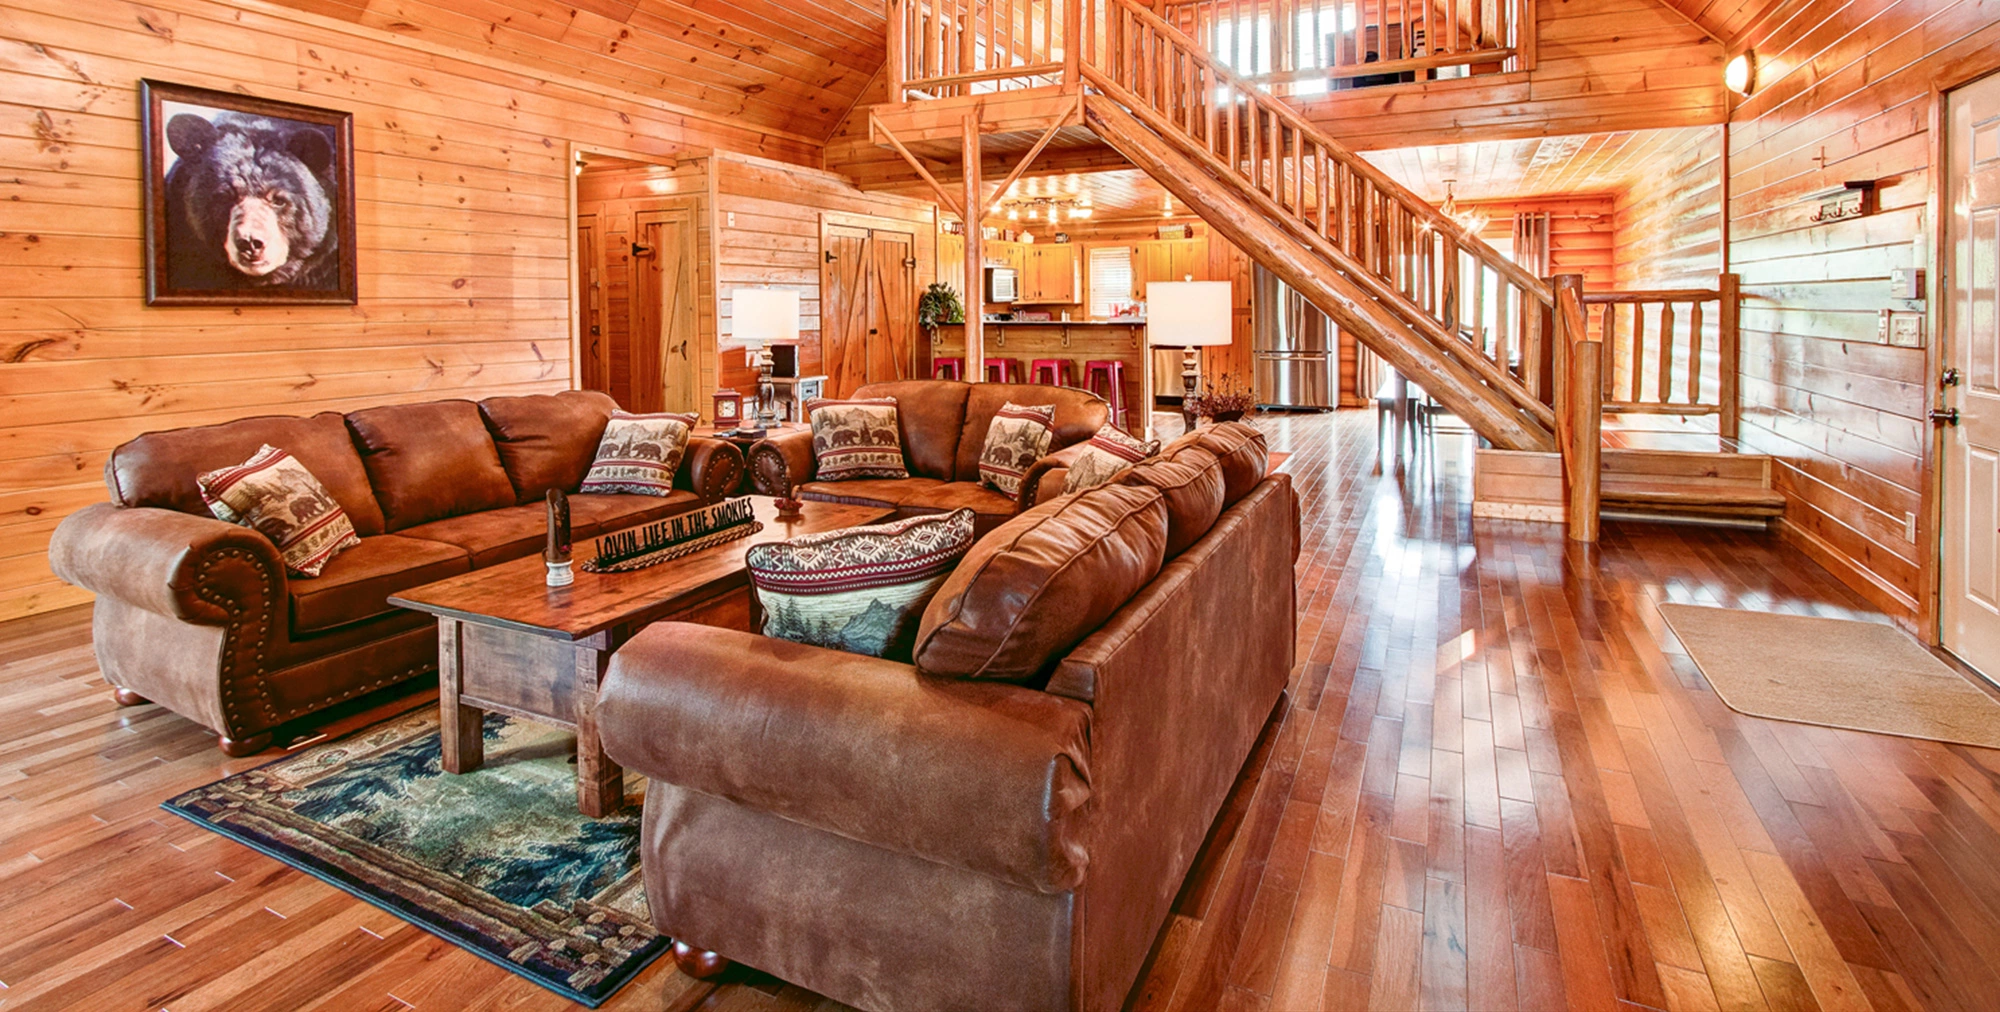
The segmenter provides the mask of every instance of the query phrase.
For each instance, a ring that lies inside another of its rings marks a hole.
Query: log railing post
[[[1062,0],[1065,6],[1063,34],[1064,60],[1064,89],[1073,92],[1081,89],[1082,85],[1080,68],[1083,51],[1083,11],[1086,0]]]
[[[984,378],[983,287],[984,257],[982,223],[986,213],[986,202],[981,175],[982,147],[980,129],[981,110],[976,104],[964,117],[962,138],[963,180],[962,215],[965,233],[964,298],[966,322],[963,328],[966,377],[976,381]]]
[[[1736,440],[1739,436],[1740,408],[1740,340],[1739,323],[1740,301],[1740,276],[1734,273],[1720,274],[1718,288],[1720,305],[1718,315],[1719,397],[1720,405],[1719,436],[1725,440]]]
[[[1565,274],[1554,277],[1554,338],[1561,351],[1557,358],[1561,371],[1556,408],[1559,422],[1557,442],[1562,458],[1567,494],[1566,518],[1570,540],[1595,542],[1598,535],[1601,439],[1603,342],[1589,340],[1584,309],[1581,274]]]
[[[907,51],[905,24],[908,0],[887,0],[887,58],[884,71],[886,80],[888,100],[893,103],[900,103],[905,100],[904,89],[906,74],[904,63]]]

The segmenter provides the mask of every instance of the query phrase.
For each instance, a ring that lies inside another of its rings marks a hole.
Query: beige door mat
[[[1718,695],[1732,708],[1752,716],[2000,749],[2000,703],[1893,626],[1877,623],[1665,603],[1657,607]]]

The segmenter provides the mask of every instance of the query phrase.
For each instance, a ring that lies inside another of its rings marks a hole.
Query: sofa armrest
[[[690,436],[675,484],[682,485],[707,499],[716,500],[736,493],[745,469],[744,455],[741,448],[726,440]]]
[[[878,847],[1015,881],[1044,892],[1062,891],[1081,881],[1085,863],[1081,809],[1089,794],[1086,757],[1089,710],[1084,704],[1008,683],[929,679],[908,664],[830,650],[714,627],[664,621],[648,628],[616,652],[595,711],[605,750],[620,763],[644,775]]]
[[[754,486],[758,493],[771,496],[788,497],[795,488],[813,480],[816,470],[816,458],[813,451],[813,435],[810,428],[783,432],[754,444],[748,453],[748,465],[751,470]]]
[[[1034,462],[1024,474],[1016,513],[1026,510],[1060,495],[1065,482],[1068,469],[1075,459],[1089,446],[1087,442],[1078,443],[1046,455]]]
[[[100,502],[66,517],[53,534],[49,551],[51,568],[64,581],[148,611],[200,625],[222,626],[253,617],[278,615],[287,592],[285,567],[276,547],[265,535],[246,527],[161,508],[122,507]]]

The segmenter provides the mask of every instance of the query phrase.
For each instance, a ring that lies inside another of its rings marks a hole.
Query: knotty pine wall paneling
[[[1732,114],[1729,135],[1730,265],[1743,279],[1743,445],[1776,456],[1775,481],[1789,500],[1780,530],[1875,603],[1927,637],[1935,636],[1929,570],[1937,539],[1927,502],[1934,438],[1925,417],[1931,381],[1926,350],[1889,347],[1876,336],[1880,310],[1909,308],[1889,298],[1888,273],[1915,264],[1918,236],[1931,246],[1938,223],[1931,221],[1937,139],[1931,133],[1933,89],[1962,83],[2000,47],[2000,10],[1977,0],[1875,0],[1871,3],[1802,5],[1789,17],[1766,17],[1741,40],[1758,53],[1758,87]],[[1819,204],[1808,197],[1855,179],[1878,180],[1878,211],[1871,216],[1819,223],[1808,220]],[[1912,515],[1919,529],[1914,541],[1905,532]]]
[[[0,619],[81,603],[89,596],[54,580],[44,556],[49,534],[65,514],[106,497],[100,474],[110,448],[144,431],[224,421],[252,414],[346,410],[374,404],[564,389],[571,384],[568,195],[571,144],[669,157],[693,148],[730,147],[811,163],[818,150],[724,119],[707,119],[661,101],[510,68],[487,57],[466,58],[427,41],[254,1],[169,0],[56,5],[29,0],[0,0],[0,370]],[[143,301],[138,81],[142,76],[353,111],[361,301],[354,307],[146,308]]]
[[[1617,196],[1614,235],[1614,283],[1619,289],[1711,288],[1721,268],[1722,130],[1719,126],[1693,134],[1677,148],[1666,153],[1659,165]]]

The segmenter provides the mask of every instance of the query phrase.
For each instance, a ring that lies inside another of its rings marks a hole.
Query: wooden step
[[[1600,509],[1618,512],[1724,519],[1765,519],[1783,515],[1786,497],[1771,486],[1771,459],[1768,455],[1710,452],[1606,449],[1601,456]],[[1475,453],[1474,516],[1559,522],[1563,518],[1564,480],[1560,454],[1482,449]]]

